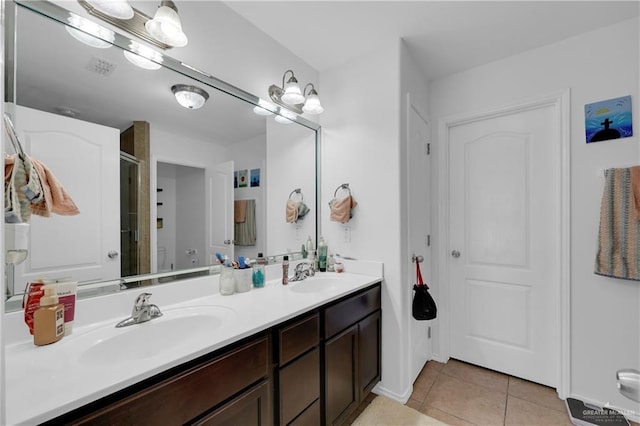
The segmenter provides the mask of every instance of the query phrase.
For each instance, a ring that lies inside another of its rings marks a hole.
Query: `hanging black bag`
[[[415,292],[412,305],[412,311],[413,317],[417,320],[431,320],[437,317],[437,307],[435,302],[428,290],[429,288],[423,281],[422,275],[420,269],[419,263],[416,259],[416,274],[417,276],[416,283],[413,287]]]

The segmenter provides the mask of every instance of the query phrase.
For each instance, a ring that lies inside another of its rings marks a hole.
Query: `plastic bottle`
[[[318,258],[319,270],[320,272],[324,272],[326,271],[327,261],[327,252],[328,248],[323,237],[321,236],[319,241],[318,244]]]
[[[47,345],[59,341],[64,335],[64,305],[60,303],[56,291],[55,285],[44,285],[44,294],[40,300],[40,307],[34,313],[34,344],[38,346]]]
[[[283,256],[282,269],[283,273],[282,278],[282,284],[287,286],[288,282],[288,277],[289,261],[289,257],[290,256],[287,255]]]
[[[332,254],[330,254],[328,259],[327,262],[327,271],[330,272],[334,272],[335,270],[335,262],[334,255]]]
[[[258,252],[258,258],[256,259],[256,263],[259,265],[266,265],[268,264],[268,260],[262,255],[264,254],[260,252],[259,254]]]
[[[308,238],[306,242],[306,252],[310,254],[314,249],[313,243],[311,237],[312,236],[308,236]]]

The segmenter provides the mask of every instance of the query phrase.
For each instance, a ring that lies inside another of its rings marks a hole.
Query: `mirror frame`
[[[295,119],[291,118],[291,112],[285,109],[215,77],[214,76],[162,53],[163,57],[162,66],[229,95],[255,106],[259,106],[270,111],[275,114],[283,116],[315,132],[315,200],[316,204],[315,233],[315,242],[321,234],[320,229],[320,166],[321,142],[321,126],[317,123],[300,116],[296,115]],[[5,74],[5,104],[15,104],[16,97],[15,66],[16,15],[19,6],[26,9],[70,27],[80,29],[69,22],[67,18],[74,13],[46,0],[13,0],[6,3],[5,28],[5,64],[7,70],[14,70]],[[114,287],[120,290],[131,288],[143,281],[147,283],[162,283],[191,277],[218,273],[219,265],[212,265],[203,267],[191,268],[168,272],[146,274],[122,277],[118,280],[109,280],[85,284],[90,287],[110,286],[111,290],[105,291],[99,291],[95,294],[86,295],[89,297],[112,292]],[[111,44],[129,52],[132,39],[114,29],[115,37]],[[276,262],[281,261],[281,257],[290,253],[284,253],[272,254],[266,253],[269,259],[274,258]],[[93,20],[98,19],[92,16],[83,18]],[[109,286],[115,282],[120,285]],[[78,291],[80,297],[81,285]]]

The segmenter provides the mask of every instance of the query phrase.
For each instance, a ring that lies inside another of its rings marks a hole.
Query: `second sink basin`
[[[344,284],[338,276],[332,275],[330,276],[314,276],[298,282],[291,286],[290,290],[297,293],[318,293],[331,291]]]
[[[146,359],[156,356],[179,346],[189,339],[198,338],[198,334],[205,335],[225,324],[228,320],[235,316],[235,312],[228,307],[209,305],[169,309],[163,310],[163,316],[144,323],[136,324],[121,329],[114,326],[104,327],[81,337],[81,339],[89,338],[94,341],[87,345],[79,360],[83,363],[94,364],[109,364],[121,361]]]

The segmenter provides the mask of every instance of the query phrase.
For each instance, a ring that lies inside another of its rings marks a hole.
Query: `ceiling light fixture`
[[[142,44],[132,41],[129,47],[132,51],[124,50],[123,53],[126,59],[133,64],[141,68],[149,70],[156,70],[161,68],[161,63],[163,62],[163,58],[162,54]]]
[[[269,95],[272,101],[282,107],[301,115],[304,112],[312,114],[321,114],[325,109],[321,106],[317,91],[314,86],[310,83],[306,85],[304,91],[300,89],[298,82],[292,70],[286,70],[283,76],[282,83],[282,87],[275,85],[269,86]],[[288,73],[290,73],[290,78],[286,80]],[[306,92],[310,86],[308,94]]]
[[[130,19],[134,17],[134,11],[133,9],[127,0],[86,0],[87,3],[100,12],[117,19],[126,20]]]
[[[65,26],[68,33],[77,40],[92,47],[99,48],[110,48],[115,38],[114,32],[95,23],[77,15],[71,14],[68,19],[70,26]]]
[[[209,98],[209,94],[204,90],[195,86],[182,84],[177,84],[171,87],[171,90],[179,104],[188,109],[197,109],[202,107]]]
[[[176,47],[182,47],[187,45],[188,41],[187,37],[183,31],[180,19],[178,15],[178,10],[174,2],[170,0],[162,0],[158,9],[155,14],[154,18],[145,23],[145,27],[150,35],[159,41],[168,45]]]

